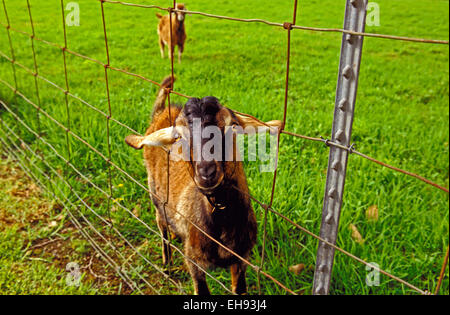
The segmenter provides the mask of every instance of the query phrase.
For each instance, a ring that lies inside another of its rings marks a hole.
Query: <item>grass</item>
[[[447,187],[449,183],[449,71],[449,45],[432,45],[365,38],[352,139],[361,151],[383,161],[420,174]],[[356,156],[350,156],[338,240],[339,246],[425,290],[434,290],[448,241],[449,229],[448,195],[411,178],[380,167]],[[175,65],[176,90],[191,96],[215,95],[226,106],[266,120],[282,118],[286,64],[286,30],[262,25],[218,20],[192,15],[186,21],[188,37],[183,62]],[[293,31],[290,87],[286,130],[307,135],[330,137],[341,38],[339,34]],[[274,208],[314,233],[319,233],[328,154],[327,147],[282,135]],[[111,65],[159,81],[170,72],[170,62],[160,58],[157,42],[155,10],[104,3]],[[311,294],[317,241],[270,213],[268,217],[265,270],[297,293]],[[440,39],[449,39],[449,1],[379,0],[381,26],[366,27],[368,32]],[[36,114],[35,110],[0,83],[0,97],[36,131],[39,125],[44,138],[66,157],[95,184],[108,192],[108,167],[104,160],[73,136],[68,136],[71,150],[67,150],[65,132],[45,116]],[[41,107],[63,124],[70,122],[71,130],[108,157],[108,147],[105,118],[76,100],[69,98],[69,116],[66,110],[64,94],[43,81],[38,80]],[[141,132],[147,127],[156,89],[153,84],[113,71],[108,71],[112,114],[114,118]],[[260,18],[280,22],[292,20],[292,1],[215,1],[198,0],[186,4],[189,10],[246,18]],[[66,177],[80,197],[99,214],[108,217],[108,200],[74,172],[46,146],[18,124],[9,112],[2,110],[0,118],[34,150],[42,152],[47,162]],[[338,253],[335,260],[331,294],[413,294],[408,288],[382,275],[380,286],[368,287],[365,282],[367,272],[364,266]],[[100,7],[98,1],[80,0],[80,27],[67,27],[68,48],[106,63],[106,56]],[[108,107],[103,66],[67,54],[68,82],[71,92],[107,113]],[[135,212],[142,221],[154,228],[154,210],[145,191],[111,167],[113,198]],[[158,237],[113,202],[111,217],[122,234],[136,246],[147,244],[143,252],[151,261],[160,262]],[[342,27],[344,1],[300,1],[297,24],[320,27]],[[122,140],[131,132],[116,124],[110,123],[111,160],[146,186],[146,176],[141,154],[128,148]],[[34,1],[30,2],[37,37],[63,45],[60,6],[53,1]],[[40,42],[35,42],[39,73],[60,86],[65,86],[62,54],[60,50]],[[259,173],[259,162],[245,162],[251,192],[258,199],[268,203],[273,177],[271,173]],[[31,32],[26,2],[5,0],[12,28]],[[34,70],[30,38],[11,30],[11,39],[17,61]],[[32,76],[16,66],[18,89],[34,102],[38,102]],[[101,230],[102,225],[53,174],[60,190]],[[252,263],[257,265],[261,262],[263,209],[254,204],[259,226],[258,243],[252,255]],[[14,85],[12,65],[0,56],[0,78]],[[261,286],[263,294],[284,294],[283,290],[264,277]],[[135,261],[135,267],[152,280],[155,275],[143,259]],[[4,28],[0,33],[0,51],[11,56],[7,33]],[[192,293],[192,287],[183,268],[174,270],[177,279]],[[249,269],[248,278],[250,293],[257,293],[257,275]],[[367,221],[366,210],[375,204],[379,213],[378,221]],[[300,275],[293,274],[287,267],[301,263],[307,266]],[[365,242],[358,242],[352,237],[351,224],[356,226]],[[217,270],[212,273],[227,284],[228,272]],[[449,294],[448,269],[441,293]],[[1,123],[0,138],[8,137],[8,130]],[[221,288],[210,280],[214,293],[224,293]],[[172,1],[150,1],[167,8]],[[35,156],[30,159],[48,171]],[[175,266],[182,266],[182,259],[177,256]],[[185,99],[173,96],[173,101],[183,103]],[[117,241],[124,252],[129,247]],[[0,21],[5,24],[5,16],[1,12]]]
[[[24,173],[13,161],[2,154],[0,162],[1,175],[0,180],[0,294],[100,294],[105,293],[114,287],[98,286],[83,271],[80,286],[66,286],[66,278],[68,274],[63,268],[71,260],[81,262],[88,251],[83,251],[81,244],[86,243],[73,228],[68,226],[66,217],[53,201],[49,201],[42,193],[41,189],[27,177]],[[57,254],[51,253],[57,248]]]

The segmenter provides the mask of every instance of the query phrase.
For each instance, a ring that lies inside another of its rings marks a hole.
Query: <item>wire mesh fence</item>
[[[448,188],[417,174],[375,159],[356,150],[354,144],[348,146],[341,141],[303,135],[285,130],[288,108],[291,61],[291,34],[295,31],[326,32],[341,33],[344,41],[348,41],[347,35],[359,39],[370,37],[427,44],[448,45],[448,40],[430,39],[368,33],[347,29],[309,27],[297,25],[298,0],[292,2],[292,21],[283,23],[277,23],[261,19],[244,19],[201,12],[176,9],[176,1],[169,7],[104,0],[94,0],[99,4],[106,63],[69,49],[65,21],[64,0],[60,0],[63,36],[63,45],[36,37],[30,0],[26,1],[31,32],[12,27],[8,13],[8,1],[2,0],[5,19],[1,24],[7,32],[9,52],[0,51],[0,57],[11,65],[12,82],[0,77],[0,83],[13,92],[16,96],[36,111],[36,122],[25,121],[13,105],[0,100],[1,108],[17,122],[14,127],[0,116],[2,133],[0,139],[4,149],[17,161],[26,173],[43,187],[65,208],[72,223],[90,243],[107,265],[111,267],[131,290],[138,293],[161,294],[160,284],[151,283],[139,267],[134,266],[116,243],[116,239],[141,259],[142,264],[159,274],[164,284],[173,288],[172,293],[187,293],[181,281],[173,276],[173,267],[167,271],[140,249],[129,237],[129,231],[119,227],[111,214],[119,209],[155,239],[159,239],[168,245],[184,259],[196,264],[176,243],[161,236],[160,232],[126,206],[126,202],[114,194],[113,172],[120,175],[123,179],[131,182],[139,189],[168,207],[169,190],[166,196],[158,196],[112,159],[114,152],[110,142],[112,125],[116,125],[136,135],[142,135],[125,123],[113,116],[110,77],[113,73],[129,76],[160,87],[157,81],[131,71],[111,65],[110,48],[108,37],[108,18],[104,6],[124,6],[168,12],[172,24],[172,12],[178,12],[210,18],[245,23],[256,23],[284,29],[287,37],[284,95],[282,128],[278,131],[278,145],[276,153],[276,165],[279,158],[279,140],[282,135],[320,143],[349,155],[356,155],[376,164],[417,179],[448,194]],[[215,243],[248,265],[257,275],[257,292],[264,295],[264,283],[271,282],[285,292],[291,294],[298,294],[295,288],[291,288],[265,269],[268,214],[273,214],[296,229],[317,240],[322,244],[347,256],[353,260],[369,267],[420,294],[430,293],[364,260],[336,245],[336,240],[331,241],[317,235],[274,208],[273,203],[276,196],[277,170],[275,168],[268,203],[264,202],[245,192],[239,190],[263,210],[262,224],[263,228],[259,263],[254,263],[240,256],[187,218],[190,224]],[[67,63],[69,56],[103,67],[106,105],[102,110],[70,90],[69,79],[70,73]],[[106,142],[101,149],[87,141],[71,118],[72,102],[77,102],[100,115],[104,121]],[[62,85],[40,73],[35,43],[47,45],[60,51],[62,59]],[[83,144],[85,150],[101,161],[107,171],[100,185],[93,180],[95,171],[82,170],[77,166],[78,155],[75,159],[74,145]],[[58,92],[63,97],[64,111],[58,118],[51,114],[41,100],[42,83]],[[12,32],[26,36],[31,42],[32,69],[18,61],[15,54],[15,47],[11,36]],[[49,119],[55,126],[54,131],[66,139],[63,147],[52,144],[41,129],[42,119]],[[19,70],[33,78],[36,95],[26,95],[18,77]],[[198,265],[217,286],[221,292],[232,293],[221,278]],[[439,292],[448,259],[448,250],[434,293]],[[89,200],[90,188],[103,195],[101,200]],[[171,93],[183,98],[191,98],[172,87],[169,91],[169,105]],[[346,5],[362,5],[368,1],[348,0]],[[54,160],[60,160],[67,166],[63,169],[55,168]],[[37,145],[34,149],[28,143],[29,134],[33,137]],[[261,120],[251,115],[234,111],[264,124]],[[172,79],[175,68],[172,55],[170,66]],[[170,209],[181,216],[177,209]],[[166,177],[170,180],[170,168]]]

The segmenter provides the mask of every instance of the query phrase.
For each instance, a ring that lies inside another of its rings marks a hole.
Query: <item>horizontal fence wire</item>
[[[90,206],[83,200],[79,194],[75,191],[67,180],[56,170],[39,154],[29,147],[23,139],[19,136],[0,118],[1,123],[6,129],[8,134],[14,136],[16,140],[20,141],[22,147],[24,147],[34,156],[38,157],[45,165],[55,175],[69,188],[71,192],[84,206],[107,226],[113,229],[120,237],[123,240],[139,255],[145,260],[147,259],[131,245],[125,237],[104,218],[100,215]],[[70,162],[66,160],[52,147],[52,149],[66,164],[71,166],[79,175],[91,185],[98,190],[102,192],[106,195],[106,193],[100,188],[91,181],[73,166]],[[18,122],[19,122],[29,131],[35,134],[34,131],[19,118],[15,116]],[[164,275],[163,271],[155,265],[151,263],[148,264],[153,267],[159,272]],[[40,138],[45,144],[51,147],[51,145],[42,138]],[[13,143],[14,147],[20,150],[19,146],[18,146]],[[99,236],[103,238],[103,237],[96,229],[96,232]],[[122,254],[114,248],[115,252],[120,255]],[[31,161],[38,169],[40,167]],[[92,225],[91,229],[95,229]],[[90,225],[90,222],[85,222]],[[110,243],[107,245],[112,246]],[[7,108],[9,111],[11,110]],[[9,112],[13,114],[15,113]]]
[[[111,150],[108,141],[108,157],[103,154],[86,141],[70,130],[70,119],[67,127],[42,109],[39,103],[37,105],[17,89],[16,65],[34,77],[37,91],[37,78],[61,91],[66,96],[66,104],[68,108],[67,97],[75,99],[106,118],[108,133],[110,120],[136,134],[141,134],[125,124],[112,117],[109,97],[108,76],[108,70],[120,72],[154,84],[161,88],[159,83],[143,76],[110,65],[105,18],[102,4],[106,3],[164,10],[169,12],[183,12],[189,14],[195,14],[213,18],[243,22],[255,22],[283,28],[287,30],[288,38],[287,63],[283,127],[278,134],[278,138],[282,134],[304,139],[323,143],[329,146],[339,147],[375,163],[418,179],[443,191],[449,193],[448,189],[416,174],[379,161],[355,150],[354,146],[346,147],[323,138],[311,137],[290,132],[285,130],[288,93],[290,45],[290,33],[293,29],[326,32],[336,32],[362,36],[423,43],[438,44],[448,44],[448,41],[405,37],[389,35],[353,32],[341,29],[308,27],[295,25],[297,4],[295,0],[293,23],[276,23],[259,19],[242,19],[200,12],[183,10],[177,10],[174,2],[173,7],[165,8],[154,5],[146,5],[106,0],[97,0],[101,3],[103,27],[107,57],[107,63],[83,55],[67,48],[67,39],[64,26],[64,46],[38,38],[35,35],[29,1],[27,1],[32,32],[31,34],[11,27],[4,0],[3,5],[7,21],[6,25],[1,23],[7,30],[10,48],[11,57],[0,50],[0,56],[4,58],[11,63],[14,75],[15,87],[0,78],[0,82],[36,109],[38,118],[43,115],[52,121],[65,132],[67,137],[70,135],[85,145],[104,160],[108,164],[108,169],[112,167],[124,175],[148,193],[162,202],[167,203],[168,199],[156,195],[111,160]],[[69,91],[65,61],[66,53],[88,60],[104,67],[109,111],[105,113]],[[11,40],[10,31],[18,32],[29,37],[32,43],[36,40],[61,50],[64,57],[66,88],[61,87],[39,74],[37,68],[34,46],[32,46],[35,67],[34,71],[19,63],[15,59],[13,45]],[[334,248],[340,252],[357,261],[368,266],[422,294],[428,293],[397,277],[377,267],[370,264],[333,244],[327,242],[272,208],[276,179],[276,171],[273,180],[271,197],[268,205],[258,200],[249,194],[236,188],[262,207],[265,211],[265,222],[269,211],[285,220],[303,232]],[[143,256],[107,219],[102,217],[85,202],[73,189],[69,182],[55,170],[36,152],[25,145],[32,155],[41,159],[69,188],[83,205],[101,220],[107,226],[115,232],[144,260],[178,288],[180,292],[184,292],[180,284],[169,277],[158,267]],[[66,159],[51,145],[41,137],[40,131],[36,132],[14,113],[5,103],[0,101],[1,105],[21,124],[52,150],[63,161],[81,177],[93,187],[101,192],[108,200],[108,209],[113,198],[111,187],[111,174],[109,170],[109,194],[95,184],[90,180],[71,163],[70,156]],[[259,277],[260,273],[291,294],[297,294],[262,269],[264,258],[259,267],[253,264],[222,244],[185,217],[185,219],[208,238],[238,258],[257,272],[258,276],[258,286],[260,290]],[[186,259],[195,264],[190,258],[184,255],[182,251],[136,216],[129,209],[117,202],[116,204],[132,216],[152,232],[160,236],[165,243],[178,252]],[[113,249],[116,255],[121,256],[120,252],[96,229],[82,213],[78,211],[87,226],[91,229]],[[78,207],[67,199],[71,206],[63,203],[75,225],[87,235],[83,226],[69,210]],[[116,271],[132,289],[136,289],[132,281],[125,275],[120,273],[120,266]],[[8,130],[7,134],[15,136],[18,141],[25,142],[6,125],[2,119],[2,125]],[[113,260],[105,252],[103,257],[113,268],[117,268]],[[86,237],[97,251],[102,250],[92,237]],[[218,283],[227,291],[231,293],[229,289],[217,279],[205,271],[207,275]],[[1,142],[9,148],[9,152],[20,162],[10,146],[0,137]],[[187,98],[191,97],[169,88],[170,93]],[[33,164],[33,168],[41,171],[48,180],[52,181],[48,174],[39,169],[37,165]],[[234,111],[238,114],[244,115],[265,124],[254,116]],[[160,292],[140,277],[156,294]],[[172,78],[174,72],[173,59],[171,57],[171,64]],[[443,275],[441,274],[436,292],[438,292]],[[35,179],[30,169],[25,172]],[[16,150],[22,151],[20,147],[12,143]],[[63,0],[61,0],[63,19],[64,24]],[[176,209],[170,209],[182,216]],[[445,269],[447,257],[442,268]],[[265,249],[263,245],[262,252],[263,257]],[[277,161],[279,151],[277,149]],[[54,186],[59,186],[53,182]]]
[[[22,126],[34,135],[54,152],[57,157],[70,167],[84,180],[94,188],[104,195],[109,200],[113,200],[113,196],[110,195],[94,183],[65,158],[49,143],[43,138],[38,136],[33,129],[29,126],[12,111],[4,102],[0,101],[0,103]],[[139,218],[129,209],[122,205],[119,201],[115,201],[115,204],[132,216],[147,228],[151,232],[159,236],[159,233],[152,228]],[[140,256],[166,278],[164,271],[146,259],[140,252],[136,251],[139,256]],[[198,265],[188,257],[184,255],[183,251],[176,247],[175,245],[171,244],[171,247],[181,254],[184,257],[201,269],[206,272],[202,267]],[[63,182],[70,187],[70,184],[56,171],[47,163],[43,160],[42,160]],[[75,196],[92,212],[97,216],[100,216],[90,207],[89,207],[79,195],[75,193]],[[100,219],[107,225],[111,227],[112,226],[106,219],[102,218]],[[3,124],[11,133],[12,131],[8,127],[4,121],[0,118]],[[216,281],[219,281],[210,274],[207,274]],[[121,236],[128,244],[129,242]],[[144,186],[143,188],[148,192],[149,192]],[[35,154],[36,153],[30,150],[31,152]],[[15,135],[17,139],[19,137]],[[229,290],[225,287],[226,290]]]
[[[357,155],[380,165],[420,180],[441,190],[449,194],[449,189],[415,173],[405,170],[383,162],[360,152],[354,149],[354,147],[347,147],[322,137],[313,137],[291,132],[283,129],[280,133],[299,138],[323,143],[329,146],[335,146],[349,151],[349,153]],[[30,74],[38,78],[76,100],[120,126],[125,128],[137,135],[143,135],[137,131],[107,114],[88,102],[73,94],[46,78],[7,56],[4,52],[0,51],[0,56],[4,58],[13,64],[21,68]],[[270,128],[265,122],[251,115],[234,110],[232,111],[236,113],[250,118]],[[2,83],[8,86],[11,90],[15,91],[16,89],[3,80],[1,80]],[[192,98],[188,96],[180,93],[175,93],[171,89],[170,92],[188,98]],[[118,68],[108,67],[111,69],[116,69]],[[39,111],[40,107],[36,105]],[[157,86],[160,86],[159,82]]]
[[[101,157],[108,163],[110,164],[129,178],[142,189],[161,202],[164,202],[164,198],[155,194],[142,184],[107,158],[101,153],[87,142],[60,123],[46,112],[40,108],[40,112],[49,118],[65,131],[73,136],[82,143],[88,146],[93,151]],[[198,226],[187,217],[178,211],[177,209],[171,208],[172,212],[173,211],[182,217],[207,237],[221,247],[237,257],[253,269],[258,271],[262,274],[276,283],[288,292],[295,294],[295,293],[269,274],[263,271],[260,271],[258,267],[252,264],[247,260],[243,258],[214,238]],[[20,96],[28,103],[37,109],[37,105],[32,102],[19,91],[16,90],[15,93]],[[16,119],[21,121],[21,123],[25,124],[19,117],[12,112],[12,111],[4,102],[0,101],[0,104],[8,110]],[[12,87],[4,81],[0,79],[0,82],[13,89]],[[86,206],[88,206],[83,200],[82,198],[77,198]],[[72,166],[66,159],[65,160],[66,164]],[[113,197],[109,196],[109,200]],[[204,269],[197,265],[202,270]],[[61,158],[60,154],[57,155]],[[102,190],[105,195],[106,193]],[[196,263],[190,260],[191,262]]]
[[[11,140],[11,137],[8,137],[12,145],[8,145],[6,141],[3,137],[0,137],[0,141],[4,146],[5,150],[11,154],[19,164],[26,174],[42,187],[46,189],[60,204],[64,206],[69,216],[71,221],[91,244],[95,250],[96,250],[109,266],[113,268],[131,289],[135,289],[133,282],[129,277],[120,271],[120,267],[102,248],[95,240],[86,233],[85,229],[80,222],[74,215],[71,210],[71,208],[77,208],[77,206],[70,202],[70,200],[65,197],[66,201],[64,201],[56,194],[40,181],[28,167],[24,163],[14,151],[18,151],[25,155],[22,149]],[[62,195],[64,193],[59,188],[56,182],[29,158],[26,160],[33,165],[33,169],[38,170],[41,174],[43,176],[57,188]],[[69,202],[71,207],[67,206]],[[13,146],[15,150],[11,150]],[[16,139],[20,139],[18,136]]]
[[[357,32],[336,28],[323,28],[291,25],[292,29],[303,30],[317,32],[330,32],[347,34],[360,36],[380,38],[395,40],[435,44],[442,44],[449,45],[449,40],[443,40],[419,38],[414,38],[402,36],[379,34],[361,32]],[[224,16],[201,12],[168,8],[155,5],[151,5],[137,4],[111,0],[97,0],[99,1],[114,4],[118,4],[143,8],[153,9],[157,9],[170,12],[182,12],[188,14],[197,15],[224,20],[252,23],[261,23],[266,25],[286,28],[286,24],[273,22],[261,19],[247,19]]]
[[[449,194],[449,188],[445,187],[434,182],[424,177],[417,174],[394,166],[383,162],[376,159],[360,152],[355,149],[355,143],[350,146],[345,146],[338,143],[332,141],[321,136],[319,137],[313,137],[291,132],[285,130],[281,130],[281,133],[298,138],[317,142],[321,142],[328,146],[334,146],[347,151],[351,154],[354,154],[382,166],[393,170],[406,175],[413,177],[422,181]],[[269,125],[255,117],[251,115],[239,112],[234,110],[234,112],[241,115],[246,116],[268,127],[270,127]]]
[[[74,191],[72,191],[80,202],[109,227],[113,228],[116,233],[131,247],[133,247],[134,251],[150,265],[165,277],[167,277],[163,270],[156,265],[152,263],[131,245],[127,239],[123,237],[120,233],[112,224],[102,217],[94,210]],[[55,153],[57,157],[64,161],[66,165],[70,166],[80,177],[110,200],[114,198],[106,192],[88,178],[71,163],[61,155],[59,153],[52,145],[40,137],[39,139]],[[0,117],[2,124],[8,131],[8,133],[13,134],[15,138],[25,145],[29,152],[41,159],[45,164],[65,185],[72,189],[69,183],[49,164],[27,145],[25,144],[24,140],[15,134]],[[115,204],[128,213],[146,227],[151,232],[159,236],[158,232],[152,228],[138,217],[129,209],[122,205],[119,201],[115,201]],[[38,136],[30,126],[29,126],[12,111],[4,102],[0,101],[0,105],[6,108],[22,126],[36,136]],[[188,257],[178,248],[174,245],[170,246],[182,255],[186,259],[187,259],[205,272],[207,271],[198,265]],[[207,274],[216,281],[219,281],[210,274]],[[231,293],[226,287],[223,288]],[[178,285],[175,281],[174,284]],[[20,147],[16,146],[14,147],[18,148]]]

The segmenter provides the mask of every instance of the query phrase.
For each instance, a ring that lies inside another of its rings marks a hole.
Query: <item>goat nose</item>
[[[204,164],[199,166],[198,171],[200,176],[205,179],[210,179],[214,177],[216,173],[216,167],[215,163],[207,163],[209,164]]]

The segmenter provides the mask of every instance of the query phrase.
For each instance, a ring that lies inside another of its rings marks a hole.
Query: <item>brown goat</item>
[[[178,61],[181,62],[181,56],[184,50],[184,44],[187,37],[186,35],[184,23],[185,19],[185,12],[172,12],[172,31],[170,34],[170,15],[163,16],[158,13],[156,14],[160,21],[158,27],[159,42],[161,53],[161,57],[164,58],[165,45],[168,45],[169,55],[170,60],[174,53],[175,46],[178,46]],[[176,10],[186,10],[185,4],[176,4]]]
[[[231,145],[236,146],[235,127],[262,127],[261,123],[236,114],[220,104],[215,97],[206,97],[202,99],[190,98],[183,108],[170,104],[170,119],[169,108],[165,108],[167,89],[171,87],[172,82],[170,77],[163,81],[155,103],[151,123],[144,136],[129,135],[125,140],[127,144],[136,149],[144,149],[144,159],[148,174],[148,181],[152,200],[156,208],[156,219],[163,238],[163,261],[165,265],[171,260],[171,250],[167,243],[171,233],[179,237],[183,242],[187,265],[193,281],[196,294],[209,294],[204,270],[213,267],[231,267],[232,291],[237,294],[247,293],[245,275],[247,265],[242,260],[207,237],[200,229],[243,258],[247,259],[256,241],[257,225],[251,203],[248,197],[248,188],[242,162],[238,160],[238,152],[233,152],[232,158],[207,160],[203,158],[195,161],[192,143],[196,143],[194,127],[196,118],[203,132],[208,126],[213,126],[222,132],[220,137],[224,138],[228,130],[233,130]],[[167,173],[168,162],[167,149],[174,150],[174,143],[184,139],[189,145],[188,160],[169,160],[169,188]],[[266,123],[270,126],[279,127],[279,120]],[[205,148],[208,139],[202,139],[198,145]],[[167,188],[169,189],[168,202],[164,210]]]

